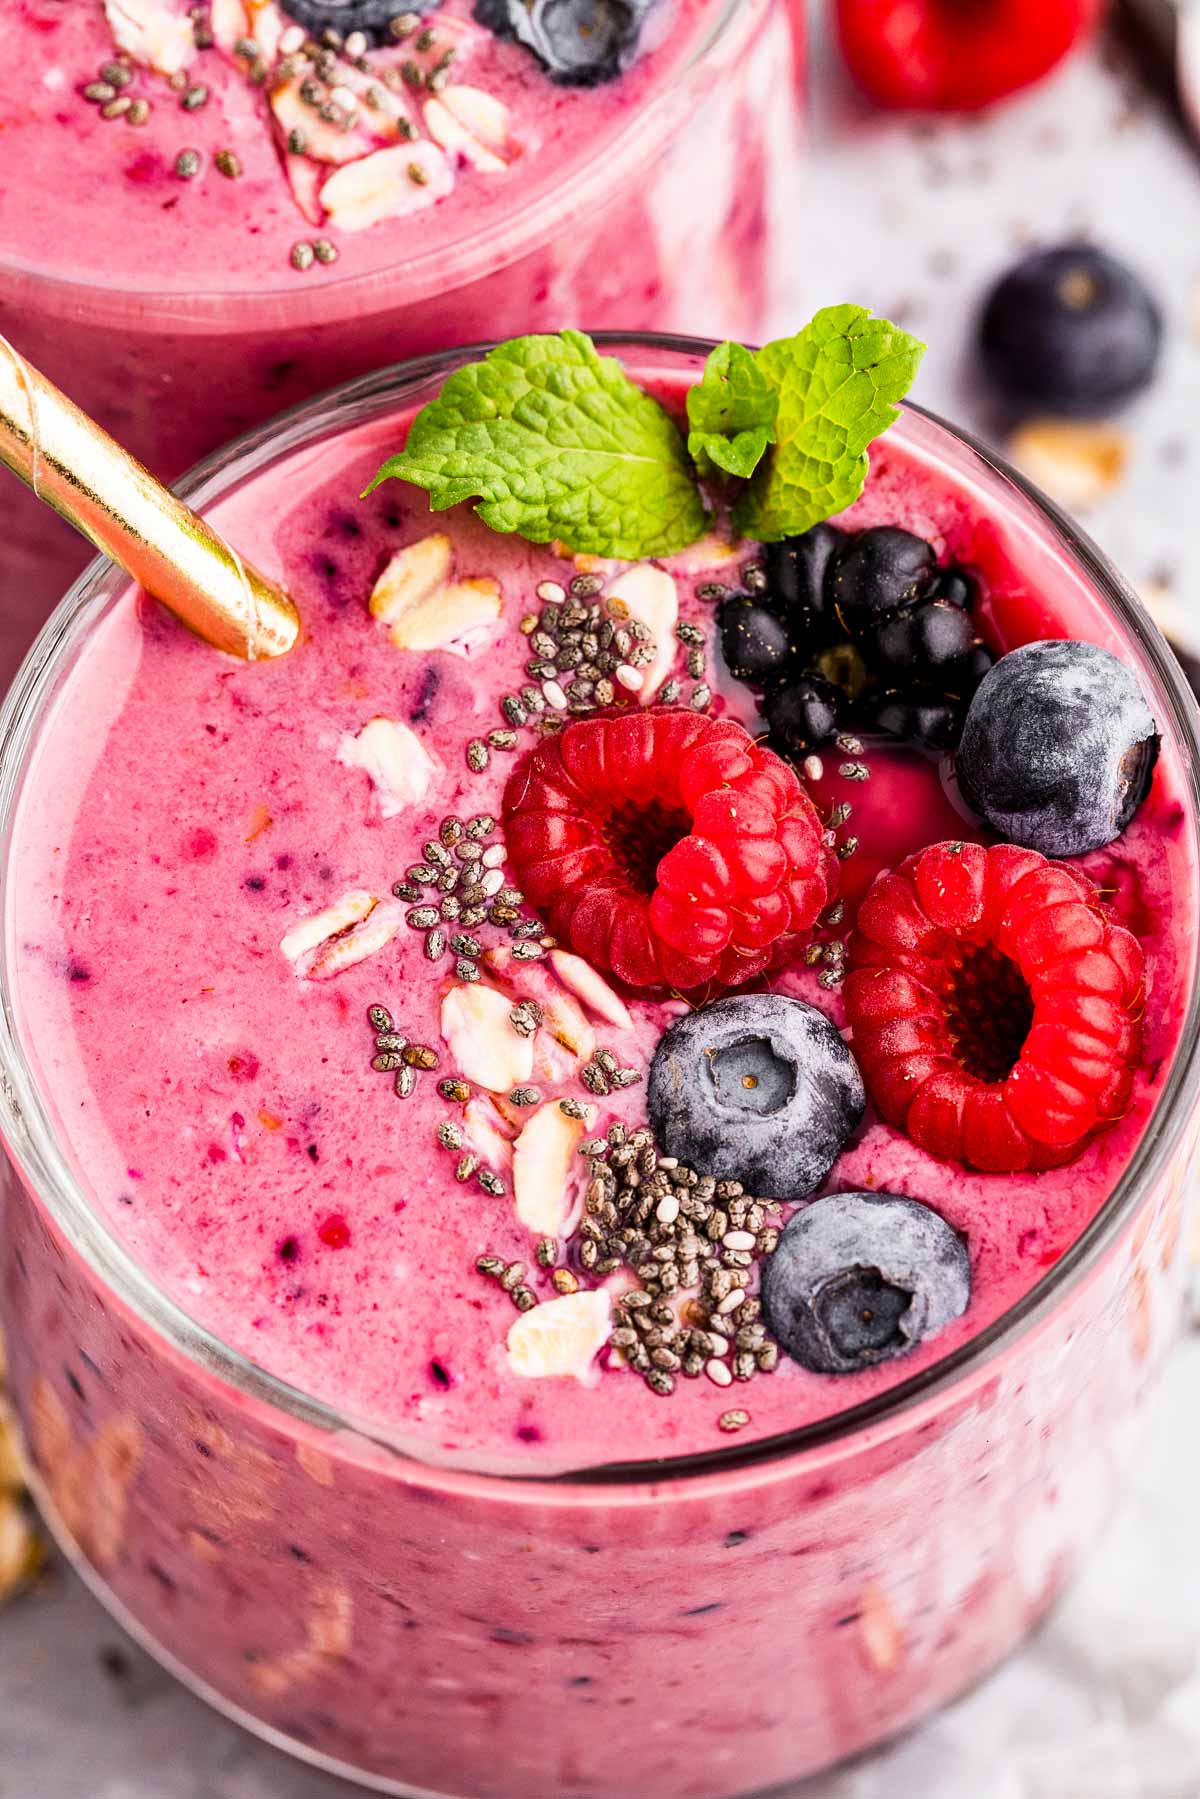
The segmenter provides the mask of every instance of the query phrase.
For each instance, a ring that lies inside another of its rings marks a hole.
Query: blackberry
[[[319,41],[327,30],[335,32],[343,39],[359,31],[376,47],[396,42],[391,25],[407,13],[425,13],[437,0],[368,0],[307,0],[282,0],[283,11]]]

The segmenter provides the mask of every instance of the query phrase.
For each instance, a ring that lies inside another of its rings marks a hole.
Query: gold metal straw
[[[289,596],[242,559],[210,525],[184,505],[0,336],[0,459],[42,498],[198,635],[218,649],[247,660],[280,656],[293,647],[299,634],[299,617]]]

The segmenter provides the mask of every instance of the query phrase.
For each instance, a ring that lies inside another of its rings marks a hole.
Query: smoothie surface
[[[371,44],[356,57],[326,50],[323,64],[287,47],[304,32],[274,0],[216,0],[198,48],[180,50],[170,28],[190,17],[185,0],[121,0],[127,14],[148,22],[117,86],[104,80],[119,46],[102,0],[17,0],[6,9],[4,72],[0,75],[5,151],[0,172],[0,243],[16,270],[134,296],[209,296],[266,290],[303,301],[333,282],[407,265],[413,295],[490,273],[517,253],[523,219],[535,229],[556,194],[589,165],[602,166],[611,192],[621,155],[642,167],[651,150],[638,138],[652,108],[665,108],[677,125],[704,97],[684,76],[722,16],[718,0],[656,0],[644,18],[636,52],[621,73],[594,86],[559,85],[531,51],[476,23],[469,0],[451,0],[411,21],[401,41]],[[498,234],[475,267],[455,260],[458,246],[481,233]],[[595,192],[571,205],[600,206]]]
[[[403,923],[377,951],[326,979],[307,978],[280,946],[297,925],[355,891],[388,898],[445,819],[500,818],[503,787],[522,745],[473,772],[464,748],[503,724],[497,702],[528,680],[529,641],[516,628],[542,582],[570,583],[577,567],[549,550],[489,532],[464,508],[431,520],[423,495],[396,482],[357,498],[404,425],[391,418],[298,453],[214,509],[216,522],[266,569],[284,575],[306,624],[301,646],[276,663],[235,665],[130,594],[114,606],[58,697],[27,783],[15,833],[8,923],[19,1031],[67,1152],[103,1218],[147,1272],[191,1317],[271,1373],[431,1460],[530,1474],[717,1449],[730,1407],[747,1411],[739,1443],[806,1426],[881,1392],[965,1343],[1026,1293],[1071,1245],[1114,1189],[1154,1110],[1186,1008],[1197,906],[1182,773],[1166,745],[1148,797],[1121,838],[1081,860],[1146,954],[1143,1057],[1126,1115],[1059,1170],[986,1176],[932,1158],[871,1111],[821,1190],[880,1189],[925,1201],[967,1239],[973,1286],[965,1314],[911,1353],[860,1375],[815,1375],[788,1359],[742,1386],[681,1379],[666,1398],[602,1356],[584,1380],[518,1376],[504,1342],[516,1314],[505,1291],[474,1268],[479,1255],[524,1261],[540,1298],[554,1297],[530,1232],[514,1217],[508,1147],[521,1116],[489,1113],[494,1136],[481,1146],[478,1110],[466,1136],[506,1184],[500,1197],[454,1177],[458,1151],[438,1143],[438,1124],[465,1120],[437,1084],[456,1072],[438,1023],[455,956],[429,961],[421,934]],[[1131,654],[1085,578],[1018,518],[999,515],[895,433],[874,447],[869,485],[846,522],[902,524],[981,576],[983,629],[997,652],[1042,636],[1076,636]],[[929,758],[870,746],[866,782],[844,779],[833,751],[809,788],[822,811],[852,799],[858,847],[841,870],[850,915],[874,873],[931,842],[979,836]],[[498,583],[502,613],[452,649],[397,649],[366,603],[383,566],[400,547],[448,531],[456,579]],[[673,560],[682,620],[705,633],[713,713],[759,728],[753,694],[722,670],[705,583],[734,583],[752,548],[688,552]],[[405,724],[434,763],[423,798],[392,807],[350,745],[379,716]],[[590,1021],[620,1063],[644,1073],[661,1033],[686,1005],[628,996],[632,1029]],[[436,1051],[437,1070],[418,1069],[408,1098],[374,1067],[368,1007],[384,1006],[410,1042]],[[772,983],[843,1023],[841,996],[801,962]],[[645,1124],[645,1080],[598,1099],[596,1129]],[[577,1058],[546,1042],[538,1089],[580,1095]]]

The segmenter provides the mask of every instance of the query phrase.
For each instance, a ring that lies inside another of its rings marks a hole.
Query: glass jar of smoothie
[[[0,199],[0,332],[166,481],[234,435],[319,390],[405,355],[572,322],[626,329],[701,329],[759,338],[780,272],[767,253],[795,209],[796,92],[780,74],[797,52],[781,0],[552,0],[549,7],[451,0],[432,9],[278,0],[85,0],[19,0],[8,26],[6,172]],[[0,682],[9,679],[37,627],[84,562],[76,539],[18,491],[0,499]],[[334,34],[316,28],[325,16],[350,20]],[[360,14],[375,23],[367,34],[348,29]],[[524,42],[511,22],[533,17]]]
[[[632,617],[670,574],[679,606],[676,716],[694,717],[710,684],[721,718],[753,721],[754,702],[704,646],[720,595],[758,578],[748,550],[709,539],[646,578],[492,534],[464,508],[431,521],[423,494],[391,484],[360,500],[370,475],[461,357],[440,356],[359,381],[243,439],[187,479],[186,495],[298,600],[305,637],[277,663],[234,665],[98,568],[69,594],[29,658],[0,719],[5,911],[0,1115],[12,1164],[0,1233],[0,1311],[39,1501],[75,1565],[117,1618],[197,1692],[278,1746],[385,1792],[538,1799],[728,1799],[789,1781],[880,1742],[980,1678],[1042,1618],[1105,1522],[1178,1315],[1184,1188],[1196,1135],[1196,711],[1167,647],[1124,584],[1071,523],[978,445],[913,407],[878,445],[848,529],[900,523],[970,577],[991,651],[1061,635],[1107,647],[1136,672],[1162,741],[1149,792],[1121,837],[1082,863],[1145,956],[1141,1054],[1121,1116],[1058,1168],[986,1175],[936,1157],[871,1111],[840,1153],[825,1187],[908,1198],[966,1246],[971,1284],[936,1337],[848,1372],[817,1373],[765,1342],[756,1309],[718,1298],[777,1237],[736,1182],[683,1189],[715,1258],[678,1236],[681,1168],[644,1134],[647,1060],[685,1005],[622,994],[522,922],[505,857],[506,782],[542,713],[521,684],[547,630],[591,629],[589,606],[624,587]],[[825,804],[853,789],[857,850],[842,857],[850,911],[874,872],[937,840],[978,841],[929,758],[869,745],[864,764],[803,766]],[[706,1349],[657,1310],[658,1333],[608,1335],[605,1292],[666,1283],[604,1260],[605,1195],[638,1204],[639,1182],[655,1197],[644,1249],[708,1266]],[[643,337],[608,345],[645,386],[677,405],[708,346]],[[802,962],[782,984],[842,1023],[839,988]],[[578,1342],[522,1334],[572,1298]],[[397,593],[435,567],[417,611],[393,608]],[[595,1188],[578,1184],[582,1132]]]

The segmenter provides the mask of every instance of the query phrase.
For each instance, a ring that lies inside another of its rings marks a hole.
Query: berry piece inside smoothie
[[[952,732],[855,730],[867,694],[915,711],[977,699],[1051,637],[1073,669],[1137,651],[1015,491],[978,488],[939,427],[871,407],[869,469],[857,428],[812,465],[801,434],[806,384],[916,358],[910,339],[854,308],[836,308],[761,356],[760,427],[739,426],[729,456],[711,430],[703,470],[680,427],[694,379],[629,372],[576,333],[504,346],[416,416],[384,406],[311,452],[290,449],[214,509],[219,528],[287,580],[306,626],[294,652],[261,666],[230,663],[130,593],[111,609],[57,701],[40,753],[39,805],[19,815],[12,915],[17,1016],[59,1130],[99,1214],[156,1282],[210,1330],[279,1377],[440,1463],[537,1474],[673,1456],[818,1424],[957,1350],[1027,1294],[1113,1195],[1154,1111],[1184,1010],[1195,870],[1182,773],[1169,746],[1138,764],[1104,833],[1053,859],[999,833],[970,755],[956,779]],[[1069,688],[1100,779],[1157,731],[1153,696],[1130,674],[1125,700],[1083,677]],[[1042,809],[1078,816],[1078,768],[1052,755],[1024,771]],[[543,481],[545,436],[554,435],[558,485]],[[775,541],[738,529],[753,508]]]

